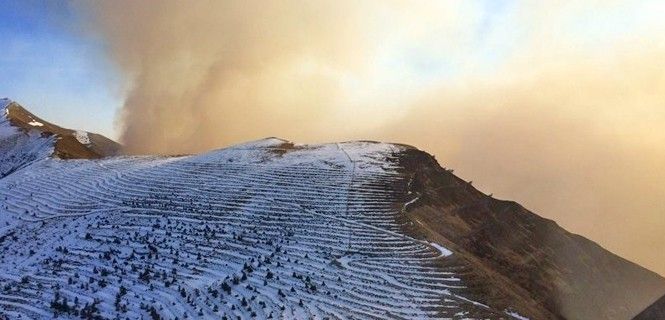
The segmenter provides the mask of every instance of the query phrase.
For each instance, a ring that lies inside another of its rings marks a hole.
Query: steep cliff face
[[[477,190],[469,183],[453,175],[451,171],[441,168],[433,157],[415,149],[407,149],[399,158],[404,174],[411,177],[410,188],[414,200],[407,208],[405,216],[407,223],[405,229],[408,233],[437,240],[446,245],[474,267],[475,272],[502,288],[512,297],[517,297],[531,317],[538,319],[553,318],[580,319],[630,319],[665,292],[665,279],[602,248],[586,238],[568,232],[552,221],[542,218],[514,202],[498,200]],[[488,301],[495,304],[506,304],[505,298],[489,292]]]

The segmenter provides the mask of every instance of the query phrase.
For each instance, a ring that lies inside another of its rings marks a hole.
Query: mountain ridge
[[[76,159],[58,156],[74,152],[56,150],[59,133],[75,138],[74,130],[59,132],[25,110],[3,123],[21,128],[18,133],[0,125],[0,149],[6,159],[13,159],[14,170],[0,176],[0,194],[5,200],[0,212],[0,244],[7,254],[0,256],[0,287],[5,288],[0,300],[0,314],[45,318],[52,312],[66,318],[85,311],[105,317],[161,315],[210,317],[278,315],[295,318],[359,316],[365,318],[459,317],[555,319],[631,319],[665,293],[665,279],[606,250],[586,238],[567,232],[553,221],[534,214],[513,201],[498,200],[483,193],[438,164],[434,157],[410,145],[365,141],[307,145],[271,137],[194,155],[178,156],[104,156]],[[115,304],[107,298],[122,292],[121,288],[153,299],[122,295]],[[86,301],[71,309],[63,307],[63,299]],[[188,243],[198,243],[184,255],[177,252]],[[11,242],[30,249],[26,254],[14,249]],[[164,283],[146,282],[144,278],[163,278]],[[64,282],[50,279],[54,276],[70,279]],[[372,292],[374,299],[363,298],[365,292]],[[174,295],[162,302],[157,296]],[[95,265],[95,271],[81,266]]]
[[[528,296],[524,300],[532,298],[539,304],[544,304],[549,311],[569,319],[630,319],[665,292],[665,283],[663,277],[607,250],[585,237],[566,231],[552,220],[540,217],[513,201],[498,200],[477,190],[469,183],[453,175],[451,171],[441,168],[433,157],[427,154],[413,151],[410,156],[403,157],[405,167],[410,168],[414,177],[413,183],[420,196],[407,213],[407,218],[414,223],[420,223],[427,232],[442,235],[457,247],[469,253],[468,257],[477,265],[482,265],[508,279],[518,287],[518,292],[525,288]],[[640,287],[629,290],[624,289],[630,284]]]
[[[3,113],[6,120],[13,126],[26,134],[30,132],[35,132],[44,137],[54,136],[55,140],[53,155],[63,159],[93,159],[116,155],[120,153],[121,146],[116,142],[101,135],[84,131],[63,128],[42,119],[33,114],[17,103],[7,98],[0,99],[0,109],[3,109]]]

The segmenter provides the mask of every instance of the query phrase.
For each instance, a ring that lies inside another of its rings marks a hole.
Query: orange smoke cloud
[[[111,55],[133,82],[124,105],[120,121],[122,128],[121,139],[131,153],[152,153],[195,152],[219,147],[233,142],[278,134],[285,136],[306,136],[317,130],[320,120],[329,117],[329,111],[342,95],[338,73],[360,69],[370,41],[359,25],[363,20],[364,11],[350,2],[323,2],[295,1],[276,2],[220,1],[186,3],[177,1],[166,1],[147,6],[143,3],[127,1],[98,3],[92,10],[96,26],[110,43]]]
[[[615,252],[665,275],[665,166],[665,48],[653,39],[662,39],[665,29],[658,14],[663,8],[655,1],[633,10],[634,4],[622,1],[522,5],[496,17],[476,3],[467,1],[438,2],[434,1],[289,1],[162,1],[158,2],[114,1],[80,4],[91,19],[92,27],[104,37],[112,58],[127,77],[128,91],[119,119],[122,141],[131,153],[176,153],[204,151],[255,138],[277,136],[304,143],[345,139],[376,139],[410,143],[437,155],[443,165],[456,168],[460,176],[474,179],[479,187],[500,197],[513,198],[574,232],[583,234]],[[493,28],[484,29],[490,16]]]
[[[536,212],[554,220],[569,230],[589,237],[614,252],[661,274],[665,274],[665,233],[665,148],[665,72],[665,53],[647,54],[642,52],[598,65],[581,62],[535,72],[520,68],[511,70],[513,75],[496,79],[472,81],[467,87],[436,91],[413,104],[407,116],[375,133],[376,138],[411,143],[436,154],[443,165],[456,169],[456,174],[473,181],[477,187],[500,198],[515,199]]]

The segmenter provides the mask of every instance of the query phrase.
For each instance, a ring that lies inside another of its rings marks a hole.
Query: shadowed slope
[[[540,217],[514,202],[497,200],[476,190],[471,184],[456,177],[449,171],[441,168],[433,157],[415,149],[410,149],[399,158],[406,174],[412,177],[411,188],[415,201],[408,207],[407,218],[413,224],[406,230],[435,239],[439,239],[473,264],[478,272],[488,271],[487,276],[519,297],[526,307],[531,306],[541,313],[539,317],[577,319],[628,319],[632,317],[665,292],[665,279],[652,272],[611,253],[585,238],[568,232],[552,221]]]
[[[665,319],[665,296],[663,296],[643,311],[636,316],[633,320],[654,320]]]

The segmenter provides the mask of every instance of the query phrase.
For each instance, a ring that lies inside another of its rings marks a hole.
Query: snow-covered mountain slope
[[[0,178],[24,167],[35,161],[46,158],[53,153],[55,142],[55,137],[42,137],[40,130],[24,130],[11,124],[10,121],[8,108],[11,102],[6,99],[0,99],[0,109],[3,113],[0,117]],[[37,121],[32,123],[37,126]]]
[[[99,157],[117,152],[117,145],[92,134],[60,128],[34,116],[13,102],[0,100],[4,113],[0,127],[0,319],[102,318],[117,319],[249,319],[253,318],[312,319],[404,319],[628,319],[639,313],[665,293],[665,279],[609,252],[589,240],[569,232],[513,202],[494,199],[440,166],[431,155],[410,146],[363,141],[317,145],[300,145],[272,137],[198,155],[171,157],[150,156],[134,157],[127,156]]]
[[[50,156],[54,156],[64,159],[91,159],[117,155],[121,149],[119,144],[101,135],[78,130],[66,129],[45,121],[26,110],[17,103],[8,99],[0,99],[0,110],[2,110],[2,117],[0,117],[0,157],[7,159],[0,168],[0,177],[23,166],[29,162]]]
[[[44,160],[0,180],[1,213],[0,312],[12,318],[50,318],[56,313],[65,319],[83,313],[109,318],[137,318],[157,314],[165,319],[206,318],[380,318],[520,318],[519,314],[508,308],[495,309],[482,303],[464,281],[464,269],[444,246],[406,235],[397,219],[410,199],[406,178],[400,173],[396,157],[403,146],[366,142],[302,146],[273,138],[194,156],[176,157],[120,157],[98,160]]]

